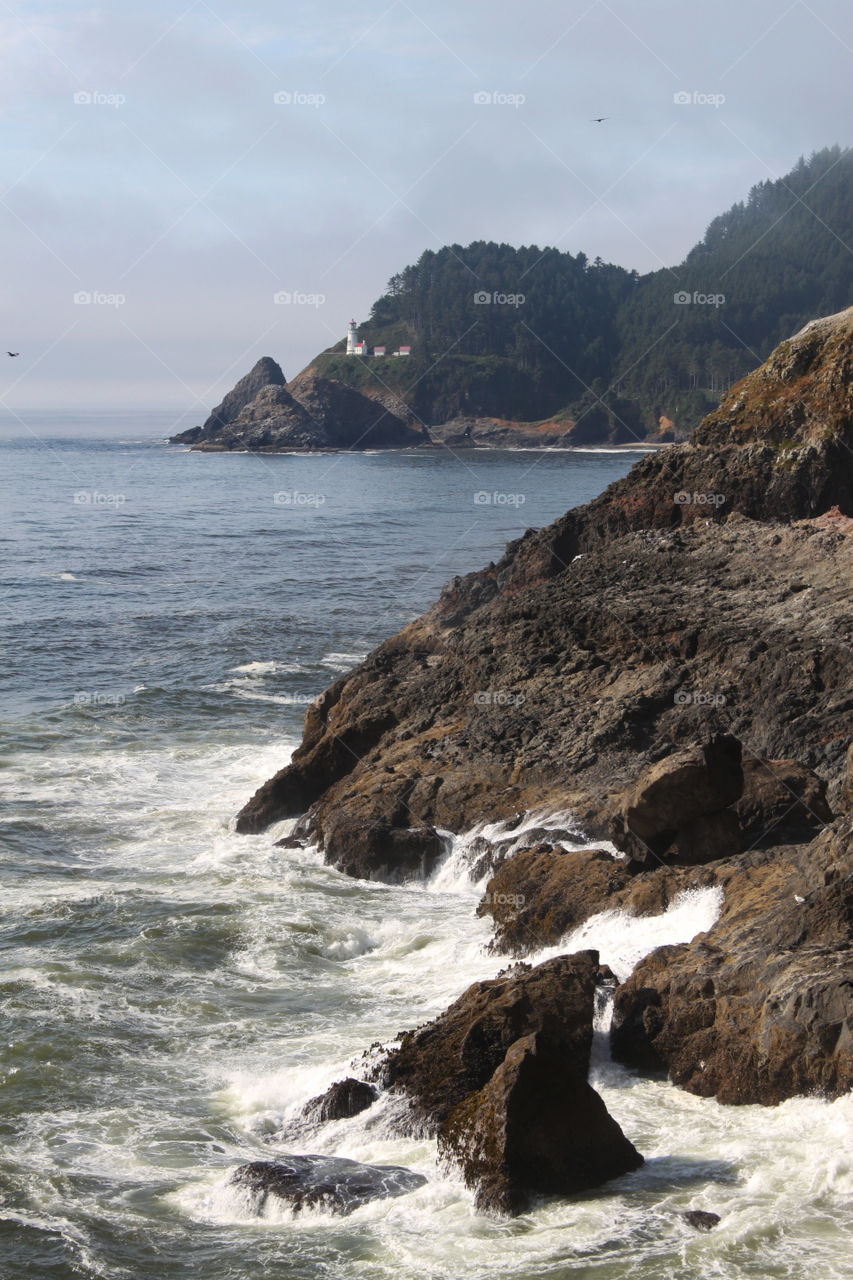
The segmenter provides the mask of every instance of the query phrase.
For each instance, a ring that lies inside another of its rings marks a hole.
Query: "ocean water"
[[[165,415],[36,415],[0,423],[2,716],[0,1142],[0,1277],[4,1280],[232,1280],[525,1280],[529,1277],[669,1278],[848,1277],[853,1207],[853,1104],[804,1098],[774,1109],[728,1108],[634,1076],[609,1062],[603,1008],[593,1058],[593,1083],[648,1162],[640,1172],[572,1202],[550,1201],[510,1224],[475,1216],[468,1191],[436,1162],[434,1144],[395,1137],[387,1099],[360,1116],[304,1132],[295,1147],[289,1123],[306,1100],[349,1071],[364,1049],[438,1013],[473,980],[493,975],[505,962],[487,954],[488,926],[472,916],[480,892],[468,876],[463,832],[431,883],[395,887],[351,880],[324,866],[318,852],[275,849],[285,824],[261,837],[236,837],[231,824],[238,807],[297,745],[306,701],[430,603],[448,578],[498,558],[507,540],[589,498],[626,471],[634,455],[595,453],[248,457],[192,454],[162,442],[171,424]],[[227,1181],[237,1164],[290,1151],[406,1165],[428,1178],[421,1190],[337,1218],[324,1214],[252,1216]],[[709,893],[686,898],[652,921],[602,914],[547,954],[594,946],[622,974],[654,945],[687,939],[712,924],[721,903]],[[686,1208],[713,1209],[723,1221],[710,1235],[695,1234],[681,1218]]]

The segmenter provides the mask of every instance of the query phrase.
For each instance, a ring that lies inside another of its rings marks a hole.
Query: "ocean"
[[[596,495],[638,457],[621,451],[275,456],[196,454],[165,443],[169,414],[39,414],[0,420],[0,538],[2,542],[2,937],[0,1069],[0,1278],[15,1280],[527,1280],[531,1278],[698,1280],[813,1276],[849,1280],[853,1198],[853,1101],[795,1100],[773,1109],[723,1107],[618,1068],[607,1055],[607,1009],[601,1011],[591,1074],[611,1113],[646,1158],[644,1169],[571,1202],[551,1201],[509,1223],[476,1216],[460,1179],[437,1165],[434,1143],[396,1137],[387,1098],[362,1115],[309,1130],[294,1147],[290,1123],[306,1100],[348,1073],[363,1050],[439,1013],[472,981],[494,975],[507,961],[487,953],[488,923],[473,916],[482,887],[470,881],[464,832],[430,883],[393,886],[352,880],[323,865],[318,851],[275,848],[288,823],[254,838],[233,834],[235,812],[298,744],[305,707],[329,682],[433,602],[445,580],[498,559],[507,541]],[[236,1165],[286,1152],[330,1154],[410,1167],[428,1179],[411,1195],[372,1203],[343,1218],[317,1213],[253,1217],[227,1180]],[[713,923],[721,903],[708,891],[680,900],[662,917],[635,921],[607,912],[541,956],[594,946],[619,974],[657,944],[686,940]],[[721,1214],[717,1230],[697,1235],[681,1216],[692,1207]]]

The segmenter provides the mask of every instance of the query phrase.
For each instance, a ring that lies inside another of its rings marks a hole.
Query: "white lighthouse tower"
[[[356,349],[358,342],[357,324],[353,318],[349,325],[347,333],[347,338],[346,355],[357,355]]]

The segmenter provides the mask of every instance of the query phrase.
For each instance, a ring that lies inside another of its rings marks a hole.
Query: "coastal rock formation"
[[[204,425],[172,438],[174,442],[189,443],[199,451],[228,451],[273,452],[299,450],[354,450],[398,448],[421,444],[428,439],[422,428],[412,426],[380,403],[339,382],[304,375],[287,385],[279,365],[266,356],[245,376],[213,412]]]
[[[260,1217],[264,1216],[271,1198],[288,1206],[295,1215],[309,1208],[345,1215],[373,1200],[404,1195],[425,1184],[427,1180],[424,1176],[399,1166],[373,1166],[342,1158],[316,1155],[288,1155],[273,1161],[250,1162],[237,1168],[229,1179],[230,1185],[246,1193],[253,1211]]]
[[[794,759],[826,780],[830,807],[840,790],[850,732],[852,538],[816,518],[835,502],[844,513],[853,510],[853,308],[783,344],[762,369],[742,380],[690,443],[650,455],[598,499],[510,545],[500,563],[449,583],[436,605],[330,687],[307,712],[303,739],[290,764],[258,791],[238,816],[239,831],[260,831],[279,818],[309,814],[303,829],[321,841],[327,860],[361,875],[405,874],[434,855],[437,827],[458,831],[539,806],[573,810],[592,835],[611,836],[604,814],[616,814],[644,768],[718,734],[732,733],[742,742],[744,759]],[[714,840],[735,847],[731,814],[706,835],[704,858]],[[404,865],[389,868],[389,830],[403,832]]]
[[[333,1083],[323,1094],[311,1099],[303,1108],[303,1117],[316,1122],[323,1122],[352,1117],[371,1107],[377,1096],[376,1088],[365,1082],[349,1077],[344,1080]]]
[[[641,1069],[666,1070],[674,1082],[694,1093],[732,1103],[775,1103],[804,1092],[833,1097],[853,1089],[853,817],[838,819],[811,842],[718,865],[715,877],[726,895],[722,913],[714,928],[685,945],[661,947],[645,958],[616,993],[611,1041],[614,1058]]]
[[[546,828],[495,868],[481,910],[494,915],[497,949],[519,954],[556,941],[591,914],[614,906],[635,913],[661,912],[684,888],[717,885],[725,898],[720,920],[706,936],[649,954],[615,996],[613,1053],[635,1067],[666,1071],[682,1087],[726,1101],[772,1103],[805,1091],[833,1096],[853,1086],[850,1009],[853,920],[849,827],[852,791],[851,716],[853,704],[853,309],[806,327],[731,391],[690,442],[647,457],[598,499],[510,545],[500,563],[450,582],[435,605],[335,683],[307,710],[302,743],[287,766],[260,788],[237,817],[238,831],[261,831],[282,817],[299,817],[297,836],[319,840],[327,861],[352,874],[396,878],[430,871],[441,854],[443,831],[463,832],[486,820],[518,825],[520,814],[572,814],[591,842],[574,853],[550,842]],[[511,1043],[527,1040],[483,1104],[483,1115],[537,1075],[529,1058],[540,1053],[540,1027],[522,1022]],[[488,1077],[462,1080],[466,1097],[487,1087],[510,1049],[505,1039],[487,1055]],[[462,1128],[472,1169],[479,1168],[485,1138],[473,1112]],[[463,1103],[448,1072],[438,1072],[438,1095]],[[465,1147],[448,1130],[443,1143],[465,1165]],[[438,1135],[451,1114],[423,1113]],[[427,1085],[410,1090],[416,1116]],[[391,1071],[405,1072],[405,1044]],[[625,857],[594,846],[612,840]]]
[[[537,967],[519,966],[490,981],[472,984],[448,1010],[423,1028],[405,1033],[379,1067],[384,1085],[407,1096],[410,1103],[409,1124],[416,1133],[437,1136],[440,1153],[459,1165],[480,1209],[505,1214],[523,1212],[535,1194],[571,1195],[638,1168],[643,1161],[587,1082],[596,981],[600,970],[596,951],[553,959]]]
[[[631,869],[647,868],[663,862],[677,862],[684,865],[702,863],[739,851],[741,844],[738,816],[731,807],[740,797],[743,789],[742,744],[731,735],[717,735],[704,744],[673,753],[649,767],[642,773],[626,799],[613,827],[614,838],[621,848],[631,855]]]
[[[228,429],[245,407],[251,404],[258,394],[268,386],[285,387],[286,380],[280,366],[271,357],[262,357],[248,374],[244,376],[213,411],[202,426],[193,428],[173,437],[173,442],[195,444],[199,442],[208,442],[216,438],[223,440],[222,448],[228,448]]]

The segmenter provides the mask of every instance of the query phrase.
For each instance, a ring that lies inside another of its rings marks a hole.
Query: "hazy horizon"
[[[5,63],[3,121],[6,154],[4,348],[22,353],[5,361],[0,400],[10,410],[161,409],[198,422],[262,354],[274,356],[290,379],[318,352],[343,337],[350,315],[363,320],[389,278],[429,248],[475,240],[550,245],[645,272],[678,263],[716,217],[762,180],[783,176],[802,155],[839,143],[839,95],[851,80],[853,13],[838,0],[796,1],[781,11],[767,0],[707,8],[658,0],[638,12],[624,0],[588,0],[567,6],[542,0],[503,14],[478,0],[462,10],[441,0],[426,8],[400,0],[370,13],[336,2],[322,14],[303,2],[284,15],[270,0],[245,4],[195,2],[177,15],[161,0],[134,14],[112,0],[92,8],[46,0],[0,18]],[[275,303],[281,292],[312,301]]]

